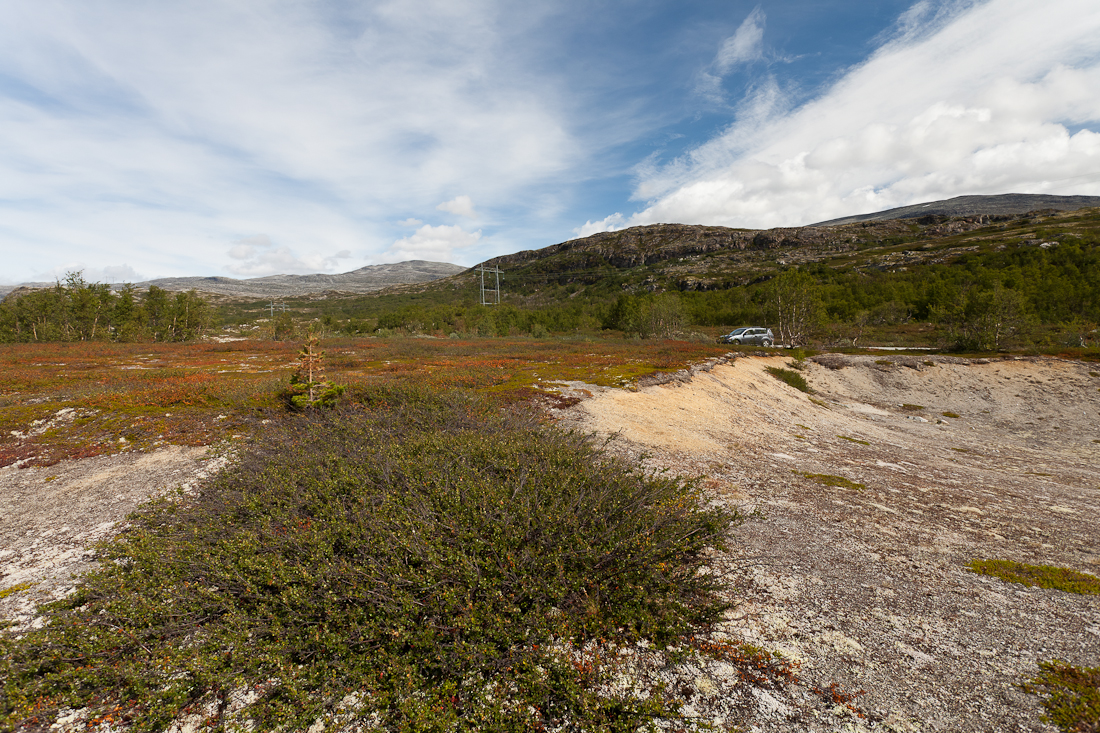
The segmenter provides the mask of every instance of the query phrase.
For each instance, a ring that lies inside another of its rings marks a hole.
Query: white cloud
[[[621,213],[617,212],[601,220],[594,222],[588,221],[583,225],[572,230],[577,238],[583,238],[597,233],[609,231],[616,231],[627,226],[626,220]]]
[[[724,41],[715,59],[714,66],[720,74],[725,75],[735,66],[760,59],[763,55],[763,38],[766,16],[758,6],[749,15],[734,34]]]
[[[763,37],[766,16],[760,8],[756,7],[745,19],[734,34],[723,41],[711,63],[697,73],[695,81],[695,92],[713,104],[726,106],[726,96],[722,80],[738,66],[762,59],[764,55]]]
[[[473,246],[481,239],[481,231],[469,232],[456,225],[452,226],[444,225],[438,226],[424,225],[413,234],[395,241],[384,256],[389,261],[423,260],[443,262],[452,262],[456,251]]]
[[[1053,0],[1040,4],[1024,0],[992,0],[983,4],[953,3],[938,12],[921,5],[903,18],[897,36],[817,99],[791,111],[774,87],[759,89],[736,123],[719,136],[667,166],[642,169],[635,196],[651,203],[629,219],[631,224],[671,221],[759,227],[793,225],[964,194],[1013,192],[1100,193],[1100,112],[1100,7],[1089,0]],[[922,18],[936,27],[916,28]]]
[[[474,210],[472,201],[470,197],[465,195],[461,195],[453,199],[439,204],[435,209],[472,219],[477,219],[478,217]]]
[[[267,234],[261,234],[236,240],[227,254],[239,263],[226,265],[225,270],[243,277],[258,277],[279,274],[311,274],[324,272],[331,273],[341,268],[341,261],[352,258],[349,250],[342,250],[331,255],[315,254],[300,256],[286,246],[276,246]]]
[[[129,265],[125,264],[100,267],[90,267],[80,260],[66,263],[46,271],[36,273],[27,281],[34,282],[44,282],[57,281],[64,282],[67,276],[72,273],[79,273],[84,280],[89,283],[134,283],[149,279],[139,274]]]
[[[278,231],[282,241],[321,241],[325,250],[381,251],[392,240],[393,212],[428,212],[457,189],[484,206],[507,205],[518,192],[544,184],[581,161],[581,145],[568,130],[566,92],[554,74],[537,69],[508,46],[520,32],[504,6],[492,0],[410,0],[355,4],[243,0],[231,3],[203,0],[181,5],[106,0],[94,7],[78,0],[10,0],[0,30],[0,78],[15,81],[0,90],[0,237],[29,244],[39,260],[46,249],[57,262],[81,258],[92,248],[112,257],[142,251],[141,269],[158,274],[203,266],[225,255],[219,244],[241,231]],[[4,265],[22,278],[42,267],[17,252]]]

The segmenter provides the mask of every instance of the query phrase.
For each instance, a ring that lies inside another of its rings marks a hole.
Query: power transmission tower
[[[481,273],[481,305],[491,305],[500,303],[500,276],[504,273],[499,268],[495,267],[490,268],[482,265],[476,269]],[[488,288],[486,282],[486,273],[495,275],[495,288]]]

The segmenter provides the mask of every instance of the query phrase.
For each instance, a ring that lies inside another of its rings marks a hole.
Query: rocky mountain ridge
[[[1062,197],[1009,194],[1001,196],[973,196],[868,215],[864,220],[759,230],[684,224],[652,224],[596,234],[535,250],[528,250],[491,259],[485,264],[505,269],[512,284],[548,282],[592,283],[627,270],[636,270],[630,277],[642,277],[645,289],[708,290],[748,284],[779,267],[820,262],[844,263],[859,268],[890,269],[927,262],[940,262],[954,254],[975,249],[979,239],[1016,240],[1015,228],[1045,223],[1059,226],[1081,213],[1082,206],[1100,206],[1100,197]],[[940,213],[966,210],[969,214]]]
[[[1004,194],[1000,195],[974,195],[954,197],[950,199],[911,205],[868,214],[844,217],[818,223],[812,226],[835,226],[866,221],[909,219],[932,215],[953,217],[1012,215],[1044,210],[1075,211],[1084,208],[1100,207],[1100,196],[1068,196],[1029,194]]]
[[[215,276],[162,278],[135,283],[135,288],[144,289],[154,286],[171,291],[185,291],[193,289],[202,293],[231,298],[276,298],[300,296],[334,291],[344,293],[368,293],[396,285],[428,282],[464,272],[467,268],[449,263],[413,260],[407,262],[366,266],[350,272],[337,274],[279,275],[242,279]],[[19,286],[0,289],[0,297],[17,290],[52,287],[55,283],[25,283]],[[123,283],[114,283],[112,287],[121,287]]]

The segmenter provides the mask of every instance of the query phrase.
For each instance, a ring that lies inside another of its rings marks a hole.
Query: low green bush
[[[866,485],[854,482],[849,479],[839,476],[798,471],[792,471],[796,474],[820,484],[831,487],[847,488],[853,490],[866,490]]]
[[[1054,566],[1034,565],[1005,560],[980,560],[974,559],[966,567],[972,572],[1027,586],[1061,590],[1068,592],[1087,595],[1100,595],[1100,579],[1092,575]]]
[[[128,724],[133,731],[160,731],[184,715],[197,714],[219,730],[239,726],[259,731],[306,729],[319,720],[334,728],[355,723],[385,730],[634,730],[656,717],[677,717],[676,701],[657,690],[650,696],[606,692],[601,666],[579,664],[562,650],[572,643],[680,645],[700,625],[716,621],[728,605],[718,598],[718,576],[702,571],[709,552],[722,545],[737,515],[708,505],[696,483],[649,475],[606,455],[583,436],[546,426],[531,412],[509,411],[462,394],[356,388],[357,405],[290,416],[235,464],[192,494],[159,502],[136,514],[122,536],[99,547],[101,563],[73,596],[46,608],[46,626],[0,641],[0,676],[6,685],[0,704],[0,728],[47,726],[61,708],[88,708],[89,718]]]
[[[769,374],[792,387],[806,393],[812,393],[812,389],[809,386],[804,376],[798,372],[793,370],[777,367],[768,366],[764,369]]]
[[[1100,730],[1100,667],[1078,667],[1056,660],[1039,663],[1041,674],[1022,685],[1025,691],[1042,696],[1045,710],[1044,721],[1053,724],[1065,733],[1084,733]]]

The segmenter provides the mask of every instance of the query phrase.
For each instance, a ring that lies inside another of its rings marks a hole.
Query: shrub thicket
[[[720,546],[735,515],[706,505],[694,483],[645,475],[606,455],[583,436],[541,425],[531,413],[499,411],[463,395],[360,389],[357,407],[293,416],[229,470],[193,494],[157,504],[134,516],[126,533],[101,548],[102,563],[75,595],[48,608],[47,626],[4,642],[0,675],[6,679],[1,713],[6,726],[46,720],[60,708],[89,708],[89,716],[128,721],[135,730],[162,730],[181,715],[201,713],[211,725],[251,724],[255,730],[305,729],[318,720],[344,725],[355,719],[389,730],[530,730],[555,725],[574,730],[632,730],[654,716],[675,714],[675,704],[659,694],[643,699],[625,693],[600,695],[600,668],[574,662],[563,651],[565,645],[604,640],[672,645],[722,612],[715,576],[701,571],[710,547]]]
[[[171,293],[152,285],[142,294],[129,284],[114,292],[106,284],[86,282],[78,271],[68,275],[64,283],[58,282],[54,287],[12,294],[0,302],[0,342],[26,342],[73,341],[174,342],[191,341],[203,336],[211,324],[211,309],[207,302],[194,291]]]

